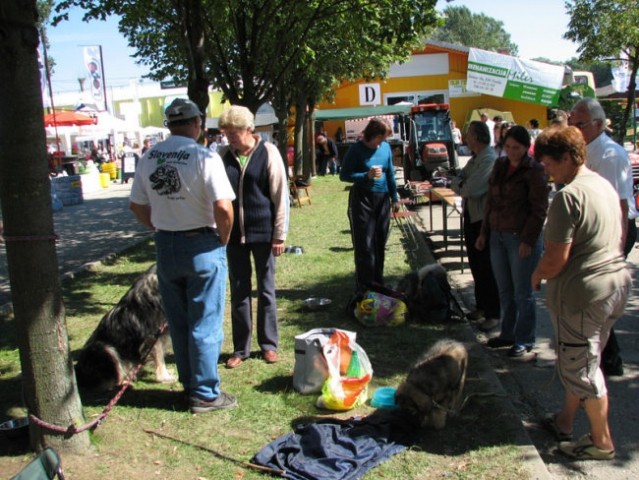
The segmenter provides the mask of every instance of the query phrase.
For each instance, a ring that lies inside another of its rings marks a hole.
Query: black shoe
[[[514,345],[513,341],[506,340],[499,337],[495,337],[490,339],[487,341],[486,346],[492,349],[502,348],[506,347],[510,347]]]
[[[346,305],[344,311],[347,317],[354,319],[356,319],[355,310],[357,303],[363,299],[364,294],[358,291],[353,294]]]
[[[479,309],[473,311],[466,314],[466,318],[471,321],[473,322],[477,322],[482,320],[486,318],[486,317],[483,310]]]
[[[531,352],[533,347],[531,346],[533,345],[526,345],[516,344],[510,348],[507,355],[510,357],[520,357],[527,353]]]
[[[233,408],[238,405],[236,397],[230,394],[221,391],[218,397],[209,401],[201,399],[197,397],[190,397],[190,409],[192,413],[206,413],[212,411]]]

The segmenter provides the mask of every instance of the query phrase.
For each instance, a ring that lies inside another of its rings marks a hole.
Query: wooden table
[[[407,252],[411,255],[418,251],[419,246],[416,234],[416,229],[413,218],[416,214],[406,208],[406,205],[413,204],[413,201],[409,199],[400,199],[400,209],[396,212],[391,212],[391,217],[397,227],[400,231],[406,242]]]
[[[434,201],[441,201],[442,207],[442,217],[444,244],[445,252],[448,248],[448,216],[456,212],[459,216],[459,222],[461,245],[460,249],[461,263],[461,272],[464,273],[464,241],[463,218],[462,206],[461,202],[462,198],[451,189],[442,187],[435,187],[430,189],[431,202],[429,202],[430,216],[430,229],[433,230],[433,218],[432,205]],[[449,206],[453,209],[449,212],[448,210]]]

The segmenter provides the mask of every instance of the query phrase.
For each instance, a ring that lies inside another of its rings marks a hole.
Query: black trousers
[[[354,250],[356,278],[356,291],[373,282],[383,285],[383,279],[385,251],[390,225],[390,198],[388,193],[370,192],[355,186],[350,189],[348,213]]]
[[[601,365],[604,369],[606,365],[612,366],[621,364],[623,360],[619,357],[620,349],[613,327],[611,328],[609,337],[601,357]],[[628,220],[628,227],[626,241],[624,247],[624,255],[626,259],[637,241],[637,228],[635,219]]]
[[[471,223],[470,218],[466,210],[464,210],[464,237],[468,261],[474,281],[474,291],[476,304],[476,308],[484,311],[486,318],[500,318],[500,308],[498,288],[492,270],[490,258],[490,250],[487,243],[485,250],[480,251],[475,248],[475,243],[480,233],[482,221]]]
[[[231,312],[233,347],[233,354],[243,359],[248,358],[251,352],[251,341],[253,325],[252,302],[252,282],[253,272],[251,262],[251,255],[254,261],[257,286],[257,317],[256,321],[257,341],[262,351],[271,350],[277,351],[279,340],[275,280],[275,258],[272,254],[272,248],[271,243],[265,243],[231,244],[227,245],[227,253],[231,300]]]

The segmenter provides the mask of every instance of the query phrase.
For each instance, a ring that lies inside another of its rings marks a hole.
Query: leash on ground
[[[150,429],[143,429],[146,433],[170,440],[181,444],[191,446],[212,454],[220,458],[237,464],[249,468],[281,476],[285,476],[287,473],[286,471],[263,466],[241,460],[230,456],[208,447],[190,442]]]
[[[153,348],[161,336],[168,328],[168,324],[165,322],[154,336],[152,342],[149,341],[146,349],[141,357],[141,361],[129,374],[116,394],[95,419],[83,425],[77,426],[72,424],[67,427],[51,424],[42,420],[33,414],[29,414],[30,421],[36,424],[41,428],[49,431],[70,436],[99,427],[113,408],[118,402],[122,396],[135,379],[140,370],[145,363]]]

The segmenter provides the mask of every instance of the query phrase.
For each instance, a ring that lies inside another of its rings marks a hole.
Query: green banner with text
[[[558,102],[564,74],[564,67],[505,55],[497,53],[471,48],[469,54],[466,90],[484,94],[548,106],[556,106]]]

